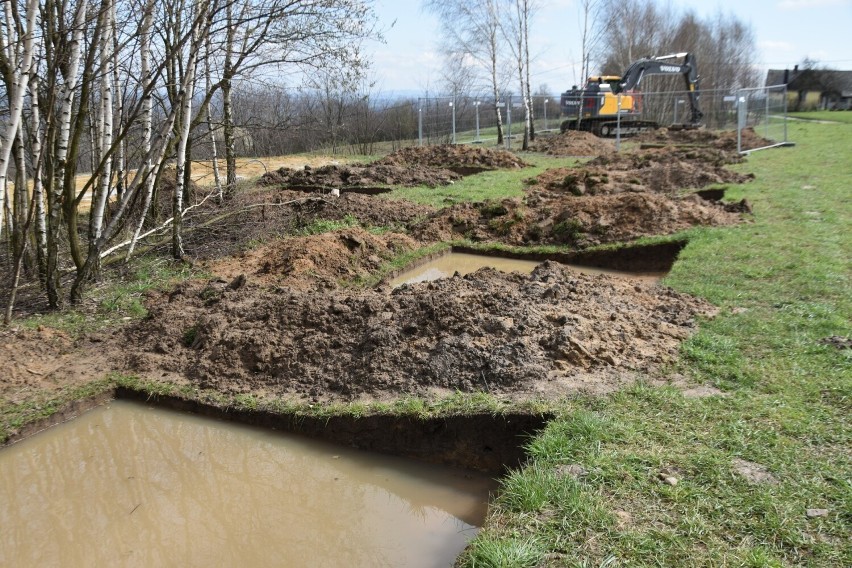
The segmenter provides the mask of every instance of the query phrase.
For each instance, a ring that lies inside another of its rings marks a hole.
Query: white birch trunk
[[[40,270],[46,257],[47,239],[47,228],[45,204],[43,193],[42,173],[43,167],[42,146],[41,142],[40,111],[38,100],[39,81],[37,76],[32,76],[30,84],[30,90],[32,94],[31,110],[32,120],[31,142],[33,169],[33,200],[35,211],[35,230],[37,253]]]
[[[214,127],[212,121],[212,116],[211,105],[207,104],[206,120],[211,141],[212,167],[217,198],[217,201],[221,204],[223,200],[223,191],[218,162],[217,147]],[[206,92],[210,92],[211,86],[210,45],[208,41],[205,44],[205,86]]]
[[[21,53],[14,74],[12,86],[8,94],[9,104],[9,116],[3,138],[0,142],[0,186],[2,194],[0,205],[5,210],[8,206],[4,201],[8,198],[6,193],[8,166],[14,141],[21,123],[24,96],[29,80],[33,59],[35,39],[34,28],[35,30],[36,11],[39,5],[39,0],[28,0],[26,14],[26,25],[24,37],[20,39]],[[9,0],[5,0],[4,7],[8,13],[11,9]],[[10,52],[15,49],[10,37],[8,48]],[[0,224],[0,236],[2,236],[2,224]]]
[[[148,0],[145,6],[142,25],[140,32],[140,60],[142,89],[144,94],[142,115],[143,127],[143,153],[146,157],[140,169],[145,177],[145,191],[143,204],[139,219],[135,228],[127,254],[126,259],[129,260],[134,250],[150,206],[154,189],[155,171],[150,157],[152,130],[152,94],[150,90],[151,81],[150,60],[150,32],[153,19],[153,12],[156,0]]]
[[[179,96],[181,101],[181,119],[176,158],[176,184],[173,202],[173,213],[174,219],[172,235],[172,253],[174,258],[181,259],[184,254],[182,242],[182,223],[183,195],[185,187],[186,152],[190,133],[192,106],[197,58],[196,48],[198,43],[198,38],[196,34],[200,34],[200,30],[196,30],[193,37],[193,41],[190,47],[189,59],[186,70],[186,77]]]
[[[99,140],[99,159],[107,156],[113,144],[113,64],[114,60],[112,50],[114,44],[112,38],[113,25],[112,18],[115,9],[114,0],[104,14],[104,32],[100,55],[101,59],[101,95],[100,106],[101,114]],[[106,204],[111,190],[112,160],[107,158],[104,164],[98,189],[94,192],[91,210],[91,244],[97,241],[101,235]]]
[[[118,123],[118,129],[120,130],[124,122],[124,102],[123,91],[121,87],[119,58],[120,54],[116,15],[116,7],[117,1],[113,1],[112,8],[112,18],[113,60],[112,64],[113,72],[113,97],[115,102],[114,121]],[[116,160],[116,190],[119,195],[123,192],[126,184],[126,138],[122,138],[119,144]]]
[[[77,9],[75,13],[67,67],[62,70],[63,83],[59,97],[60,107],[54,174],[48,199],[47,220],[48,224],[47,267],[46,284],[48,300],[51,307],[59,307],[62,303],[60,288],[58,237],[61,220],[61,204],[67,161],[68,148],[74,98],[78,80],[81,55],[81,49],[86,17],[88,0],[78,0]]]

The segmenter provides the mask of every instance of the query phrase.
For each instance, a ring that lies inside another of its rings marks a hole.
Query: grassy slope
[[[697,230],[667,282],[675,288],[705,297],[723,309],[716,319],[702,323],[700,332],[684,345],[680,371],[698,383],[713,384],[727,391],[728,397],[686,398],[674,389],[637,386],[605,398],[582,398],[566,401],[561,417],[530,443],[532,459],[526,468],[507,477],[486,526],[462,562],[470,566],[848,566],[852,565],[852,461],[849,421],[852,398],[852,358],[849,353],[820,343],[821,337],[852,334],[850,186],[852,182],[852,126],[798,123],[790,126],[790,137],[798,146],[756,153],[740,169],[756,173],[757,181],[731,190],[732,198],[746,197],[754,204],[754,223],[732,228]],[[751,485],[732,469],[732,460],[739,458],[764,466],[777,482]],[[588,473],[575,477],[564,466],[578,463]],[[679,480],[675,487],[658,479],[664,470]],[[827,516],[808,517],[806,509],[827,509]]]
[[[546,156],[541,154],[520,154],[521,158],[532,166],[514,170],[497,170],[466,177],[452,185],[437,187],[420,186],[408,188],[397,188],[392,193],[382,197],[393,199],[403,199],[436,207],[445,207],[455,202],[472,201],[500,200],[508,197],[523,197],[524,180],[533,178],[547,169],[571,166],[577,163],[577,159],[571,158]]]

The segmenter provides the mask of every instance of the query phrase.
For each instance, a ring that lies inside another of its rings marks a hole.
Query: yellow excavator
[[[682,76],[685,80],[690,108],[688,122],[670,126],[670,128],[691,129],[700,127],[703,114],[699,108],[698,76],[694,54],[689,53],[679,53],[667,55],[643,58],[632,63],[622,76],[590,76],[584,89],[574,88],[561,94],[560,106],[562,115],[565,119],[561,125],[561,131],[582,130],[591,132],[598,136],[608,137],[616,135],[616,130],[619,126],[621,135],[631,135],[660,127],[659,123],[641,119],[642,96],[638,89],[643,76],[657,74]]]

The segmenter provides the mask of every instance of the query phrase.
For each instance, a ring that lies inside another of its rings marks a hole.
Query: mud
[[[703,129],[689,130],[681,130],[662,128],[650,132],[646,132],[632,139],[646,143],[653,143],[670,145],[675,144],[704,145],[731,152],[737,152],[737,131],[715,131]],[[743,129],[741,135],[742,149],[752,149],[771,145],[773,142],[757,134],[752,127]]]
[[[498,169],[512,169],[525,167],[529,165],[512,152],[497,148],[490,148],[465,145],[435,145],[433,146],[415,146],[403,148],[389,154],[375,163],[383,165],[416,166],[426,166],[440,168],[471,168],[475,170]]]
[[[588,132],[574,130],[547,136],[537,136],[536,140],[530,145],[530,151],[540,152],[555,156],[574,156],[578,157],[591,156],[598,156],[615,152],[615,144],[613,140],[598,137]]]
[[[661,380],[660,372],[692,330],[696,316],[714,311],[707,304],[669,290],[600,276],[587,276],[547,262],[528,276],[503,274],[485,268],[467,276],[398,288],[362,289],[351,285],[375,280],[391,259],[431,243],[463,239],[520,246],[554,244],[579,252],[593,245],[675,233],[691,227],[741,223],[749,205],[720,203],[718,193],[682,193],[746,179],[723,168],[738,159],[715,137],[701,147],[678,147],[601,155],[580,167],[549,171],[528,182],[524,197],[496,202],[457,204],[441,210],[398,200],[347,192],[338,197],[282,189],[292,171],[306,179],[320,171],[330,177],[310,180],[316,186],[374,187],[406,183],[404,176],[428,171],[430,183],[460,175],[442,167],[468,170],[524,166],[495,151],[457,146],[402,150],[373,165],[330,166],[270,173],[267,186],[238,194],[221,206],[208,202],[185,217],[184,247],[213,277],[148,295],[149,317],[109,337],[74,340],[52,331],[3,331],[9,371],[0,388],[4,400],[21,401],[116,370],[232,393],[273,394],[311,401],[395,398],[407,394],[427,396],[484,390],[506,397],[555,396],[579,390],[605,392],[633,380],[637,374],[650,381]],[[380,234],[355,226],[315,235],[318,220],[384,228]],[[366,179],[361,166],[386,177]],[[706,133],[685,132],[695,142]],[[153,248],[169,246],[166,238]]]
[[[285,188],[293,187],[342,188],[364,187],[381,185],[392,186],[414,186],[425,185],[431,187],[447,185],[461,179],[461,175],[446,169],[439,169],[425,166],[372,164],[353,164],[344,166],[334,165],[296,170],[284,167],[264,175],[259,179],[258,184],[262,186],[275,186]]]
[[[569,168],[559,168],[548,170],[536,177],[528,190],[534,194],[541,190],[576,195],[607,195],[621,193],[653,192],[674,195],[689,189],[700,189],[712,184],[735,183],[745,183],[754,177],[730,171],[725,166],[742,161],[738,155],[713,148],[686,149],[682,148],[660,148],[600,156],[580,166]]]
[[[102,340],[96,336],[74,339],[61,331],[40,326],[37,330],[17,329],[0,329],[0,359],[4,363],[0,372],[0,399],[14,404],[23,402],[44,393],[70,388],[90,382],[93,377],[101,377],[112,369],[108,355],[101,350]]]
[[[368,278],[379,270],[382,265],[399,255],[417,249],[420,245],[409,236],[393,232],[376,235],[358,227],[354,227],[311,236],[287,238],[269,242],[232,256],[210,261],[201,266],[218,277],[208,285],[213,289],[225,286],[243,274],[253,282],[266,285],[285,283],[290,287],[335,289],[341,282]]]
[[[448,185],[460,179],[464,175],[489,169],[506,168],[519,168],[527,165],[513,154],[504,150],[464,146],[446,146],[411,147],[398,150],[370,164],[328,165],[317,168],[306,166],[302,169],[282,168],[264,175],[258,181],[259,185],[286,188],[316,188],[323,191],[332,188],[353,191],[357,188],[376,186],[416,186],[423,185],[431,187]]]
[[[645,192],[582,196],[533,190],[526,200],[515,199],[502,201],[498,204],[459,204],[440,211],[412,228],[412,234],[420,240],[452,240],[465,238],[480,242],[495,241],[517,246],[544,244],[568,245],[580,248],[607,243],[631,241],[644,236],[672,234],[696,226],[717,226],[734,224],[742,222],[741,214],[727,210],[725,205],[704,200],[694,195],[680,198]]]
[[[604,276],[587,276],[548,262],[527,276],[484,269],[467,276],[388,290],[301,291],[282,287],[267,289],[251,284],[221,289],[214,298],[205,283],[188,282],[150,302],[150,316],[124,336],[126,371],[152,376],[165,373],[183,378],[189,385],[232,393],[257,392],[314,400],[378,399],[406,394],[427,396],[458,391],[487,391],[497,394],[530,396],[587,390],[606,391],[632,379],[636,373],[652,376],[676,356],[679,343],[694,330],[696,316],[714,312],[710,305],[664,287],[643,285]]]

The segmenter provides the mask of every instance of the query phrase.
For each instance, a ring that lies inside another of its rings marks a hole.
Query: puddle
[[[306,566],[450,566],[484,519],[488,493],[495,485],[488,476],[345,448],[303,437],[227,423],[116,400],[0,452],[0,565],[129,566],[173,565]]]
[[[461,252],[451,252],[400,274],[388,282],[393,287],[451,277],[456,272],[464,275],[485,267],[489,267],[506,272],[516,271],[526,274],[531,273],[541,260],[535,260],[499,257]],[[585,274],[604,274],[626,278],[637,279],[653,283],[659,281],[667,273],[659,271],[639,272],[625,271],[566,263],[569,268]]]

